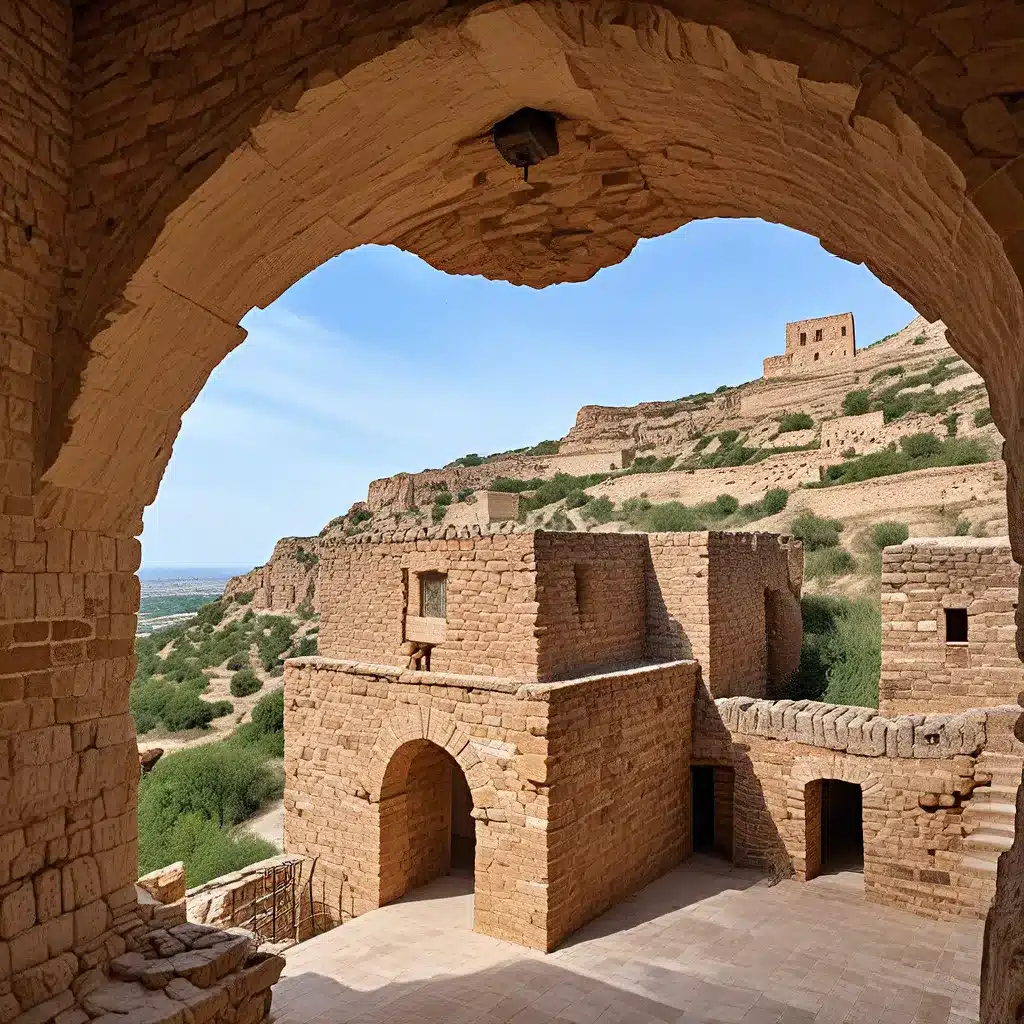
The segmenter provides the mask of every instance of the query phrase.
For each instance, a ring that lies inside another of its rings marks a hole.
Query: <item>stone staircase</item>
[[[998,859],[1001,853],[1009,849],[1014,837],[1016,793],[1021,781],[1021,773],[1024,760],[1018,756],[989,752],[985,752],[977,759],[976,776],[989,776],[992,783],[976,787],[963,813],[963,825],[970,833],[964,837],[962,868],[978,877],[995,879]]]

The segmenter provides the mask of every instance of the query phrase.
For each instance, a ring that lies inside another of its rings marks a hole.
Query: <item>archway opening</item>
[[[693,849],[695,853],[710,854],[732,861],[733,835],[733,812],[734,770],[723,765],[691,765],[691,813]]]
[[[860,785],[836,779],[820,779],[809,783],[805,790],[805,817],[807,833],[807,852],[806,877],[810,879],[818,875],[845,872],[862,872],[864,867],[863,806],[862,790]]]
[[[472,879],[475,859],[475,827],[471,791],[461,767],[447,751],[432,742],[420,739],[404,744],[393,755],[385,772],[380,801],[380,904],[385,904],[441,876],[452,873]]]

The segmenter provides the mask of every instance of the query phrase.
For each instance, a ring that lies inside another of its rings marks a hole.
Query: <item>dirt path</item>
[[[279,848],[283,848],[283,800],[279,799],[269,804],[258,814],[245,821],[241,827],[248,829],[260,838],[273,843]]]

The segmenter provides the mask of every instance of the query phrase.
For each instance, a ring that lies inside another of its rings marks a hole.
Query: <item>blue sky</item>
[[[584,404],[624,405],[679,396],[758,378],[763,357],[782,352],[785,321],[853,310],[859,346],[899,329],[915,315],[912,308],[866,269],[829,255],[809,236],[758,220],[706,220],[639,244],[628,259],[584,282],[536,290],[470,277],[450,277],[396,248],[366,247],[341,255],[301,280],[265,310],[254,309],[242,321],[249,338],[217,368],[184,421],[157,498],[144,517],[143,556],[146,566],[249,566],[265,562],[279,536],[316,534],[328,520],[365,496],[368,482],[377,477],[438,466],[470,451],[485,454],[564,436]]]

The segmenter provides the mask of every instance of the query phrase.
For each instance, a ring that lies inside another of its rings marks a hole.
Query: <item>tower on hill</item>
[[[830,316],[787,323],[785,333],[785,354],[766,358],[763,365],[765,378],[773,378],[819,371],[854,358],[856,354],[854,317],[851,311]]]

